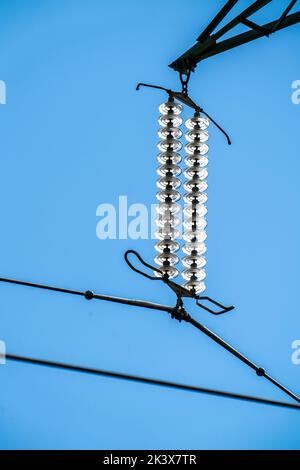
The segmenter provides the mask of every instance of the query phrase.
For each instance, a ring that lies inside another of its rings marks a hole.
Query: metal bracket
[[[144,261],[140,254],[134,250],[127,250],[124,255],[125,260],[130,268],[139,274],[151,280],[160,281],[167,285],[177,296],[177,302],[173,312],[171,312],[172,318],[176,318],[180,321],[187,318],[183,303],[183,298],[191,298],[196,300],[196,305],[201,308],[214,315],[220,315],[228,312],[234,309],[234,306],[227,307],[208,296],[200,296],[186,289],[182,286],[172,281],[157,268]],[[135,267],[129,259],[129,255],[134,255],[140,262],[144,266],[160,274],[160,277],[150,275]],[[214,310],[199,302],[199,300],[204,300],[220,308],[218,310]]]
[[[228,145],[231,145],[231,140],[228,134],[205,110],[194,102],[189,96],[186,92],[177,92],[167,88],[160,86],[143,83],[139,83],[136,87],[137,92],[141,87],[146,87],[160,90],[164,91],[171,97],[175,98],[182,103],[191,108],[195,111],[203,114],[223,133],[226,138]]]

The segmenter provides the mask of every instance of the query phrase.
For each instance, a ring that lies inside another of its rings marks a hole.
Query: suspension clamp
[[[177,298],[177,302],[175,307],[171,313],[171,318],[174,319],[178,320],[180,322],[184,320],[185,321],[187,321],[190,317],[190,316],[186,311],[183,305],[183,302],[181,296],[178,296]]]

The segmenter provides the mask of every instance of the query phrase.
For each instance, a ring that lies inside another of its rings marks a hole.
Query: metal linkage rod
[[[6,360],[22,363],[53,368],[66,370],[72,372],[76,372],[90,374],[98,376],[106,377],[144,384],[170,388],[184,391],[200,393],[226,398],[236,399],[256,403],[300,410],[300,406],[295,404],[246,395],[195,386],[162,380],[128,374],[97,369],[93,368],[70,364],[26,357],[10,354],[6,354]]]
[[[277,31],[277,30],[288,14],[297,2],[297,0],[292,0],[284,11],[281,16],[274,25],[271,32],[273,33]]]
[[[265,33],[256,30],[253,30],[243,33],[226,40],[222,41],[217,44],[213,48],[205,50],[202,56],[199,56],[199,60],[198,62],[226,51],[260,38],[264,37]],[[294,25],[300,22],[300,12],[297,12],[286,17],[279,26],[277,26],[276,32],[287,27]],[[270,32],[277,21],[275,21],[268,23],[261,26],[264,31],[269,30]]]
[[[222,8],[211,22],[205,29],[197,39],[197,41],[202,43],[208,39],[210,35],[221,22],[225,17],[237,3],[239,1],[237,0],[228,0],[227,2]]]
[[[258,366],[251,361],[246,357],[229,344],[222,339],[217,335],[209,329],[194,319],[189,315],[188,315],[183,319],[192,325],[225,349],[255,371],[258,376],[265,378],[278,388],[295,400],[296,402],[300,403],[300,398],[295,394],[269,375],[266,372],[263,368]]]
[[[141,307],[150,309],[164,311],[169,313],[173,312],[174,308],[146,301],[141,300],[137,300],[124,298],[93,293],[91,290],[84,291],[80,291],[57,287],[24,281],[17,280],[6,278],[0,278],[0,282],[2,282],[25,286],[30,287],[52,291],[69,294],[81,296],[89,300],[95,299],[99,300],[103,300],[112,302]]]
[[[203,44],[199,42],[182,55],[172,63],[169,66],[175,70],[181,72],[185,71],[188,68],[194,68],[199,62],[211,57],[265,36],[267,31],[271,34],[285,28],[296,24],[300,22],[300,12],[295,13],[265,24],[260,27],[260,29],[252,30],[246,32],[232,37],[226,40],[218,42],[215,41],[215,34]]]
[[[220,38],[236,26],[239,25],[241,19],[243,19],[247,18],[252,15],[256,12],[261,9],[268,4],[273,0],[257,0],[251,5],[243,11],[235,18],[218,31],[213,35],[213,39],[216,40]]]

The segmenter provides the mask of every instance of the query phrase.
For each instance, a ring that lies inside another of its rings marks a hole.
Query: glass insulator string
[[[180,234],[176,227],[180,224],[180,219],[178,215],[181,209],[178,203],[180,196],[178,189],[181,183],[178,177],[181,172],[179,165],[181,158],[179,152],[182,147],[180,140],[182,133],[180,129],[182,122],[180,115],[182,111],[182,106],[174,101],[174,98],[169,97],[168,101],[159,106],[160,115],[159,122],[160,128],[158,133],[160,140],[158,146],[160,152],[157,158],[159,165],[157,172],[159,176],[157,183],[159,190],[157,194],[158,204],[156,208],[157,212],[156,225],[157,226],[156,237],[159,241],[154,245],[159,254],[155,257],[155,261],[161,271],[170,278],[176,277],[179,273],[178,269],[174,266],[179,263],[179,258],[176,254],[180,247],[179,243],[175,240],[179,238]]]
[[[186,168],[184,172],[185,180],[184,188],[186,192],[184,196],[184,229],[183,233],[184,245],[182,249],[185,255],[182,260],[183,267],[182,276],[185,282],[184,287],[195,294],[201,294],[206,288],[204,280],[206,276],[205,268],[206,262],[205,253],[207,248],[205,242],[207,235],[205,230],[207,223],[205,216],[208,212],[206,207],[207,197],[206,191],[208,186],[206,181],[208,174],[207,169],[208,159],[206,155],[208,151],[208,146],[205,142],[209,139],[207,129],[209,125],[209,121],[206,117],[202,117],[199,112],[195,112],[194,116],[186,121],[186,126],[187,130],[185,137],[188,142],[185,147],[186,155],[185,160]]]
[[[205,216],[207,212],[207,168],[208,160],[207,156],[208,148],[207,144],[209,120],[196,111],[193,117],[186,121],[185,169],[184,174],[185,182],[184,187],[185,193],[183,199],[183,237],[184,243],[182,249],[184,255],[182,261],[183,266],[182,275],[184,282],[184,287],[194,294],[201,294],[206,288],[204,281],[206,274],[205,270],[206,260],[205,256],[206,248],[205,240],[207,236],[205,230],[207,223]],[[177,253],[180,247],[178,240],[181,234],[178,229],[182,218],[179,189],[181,184],[179,177],[181,170],[180,165],[181,160],[180,151],[182,147],[180,140],[182,133],[181,129],[182,119],[180,115],[183,107],[175,101],[173,97],[169,97],[168,101],[159,106],[160,115],[159,120],[160,129],[158,133],[160,140],[158,146],[160,152],[158,156],[159,166],[157,170],[159,177],[157,184],[159,190],[157,194],[158,204],[156,208],[157,212],[156,224],[157,228],[156,233],[157,242],[155,247],[158,252],[155,261],[161,271],[170,278],[176,277],[179,273],[176,267],[179,261]]]

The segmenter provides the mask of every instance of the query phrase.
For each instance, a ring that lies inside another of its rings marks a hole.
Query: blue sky
[[[15,278],[171,304],[175,300],[165,287],[139,277],[126,266],[122,257],[125,250],[134,247],[150,261],[154,257],[153,240],[99,240],[96,236],[96,209],[100,203],[117,204],[119,195],[126,195],[129,203],[155,204],[157,108],[165,96],[152,90],[135,91],[136,82],[143,81],[179,89],[178,75],[166,66],[191,45],[224,2],[163,0],[150,2],[94,0],[28,1],[2,1],[0,8],[0,77],[7,85],[7,105],[0,105],[1,195],[0,275]],[[300,365],[291,364],[292,342],[300,338],[298,281],[300,272],[299,121],[300,107],[291,103],[292,81],[300,79],[299,24],[272,36],[200,63],[190,82],[190,94],[228,130],[234,144],[229,148],[222,135],[211,126],[210,133],[207,293],[238,308],[232,313],[217,319],[189,304],[191,313],[292,389],[300,394]],[[0,447],[4,449],[54,448],[217,449],[300,449],[300,414],[287,410],[23,365],[10,363],[0,367]],[[284,400],[282,393],[254,375],[252,371],[186,324],[178,324],[162,313],[75,298],[47,292],[0,285],[1,320],[0,339],[4,340],[10,353],[46,358]],[[277,2],[252,18],[261,23],[279,17],[285,2]],[[240,9],[250,3],[240,0]]]

